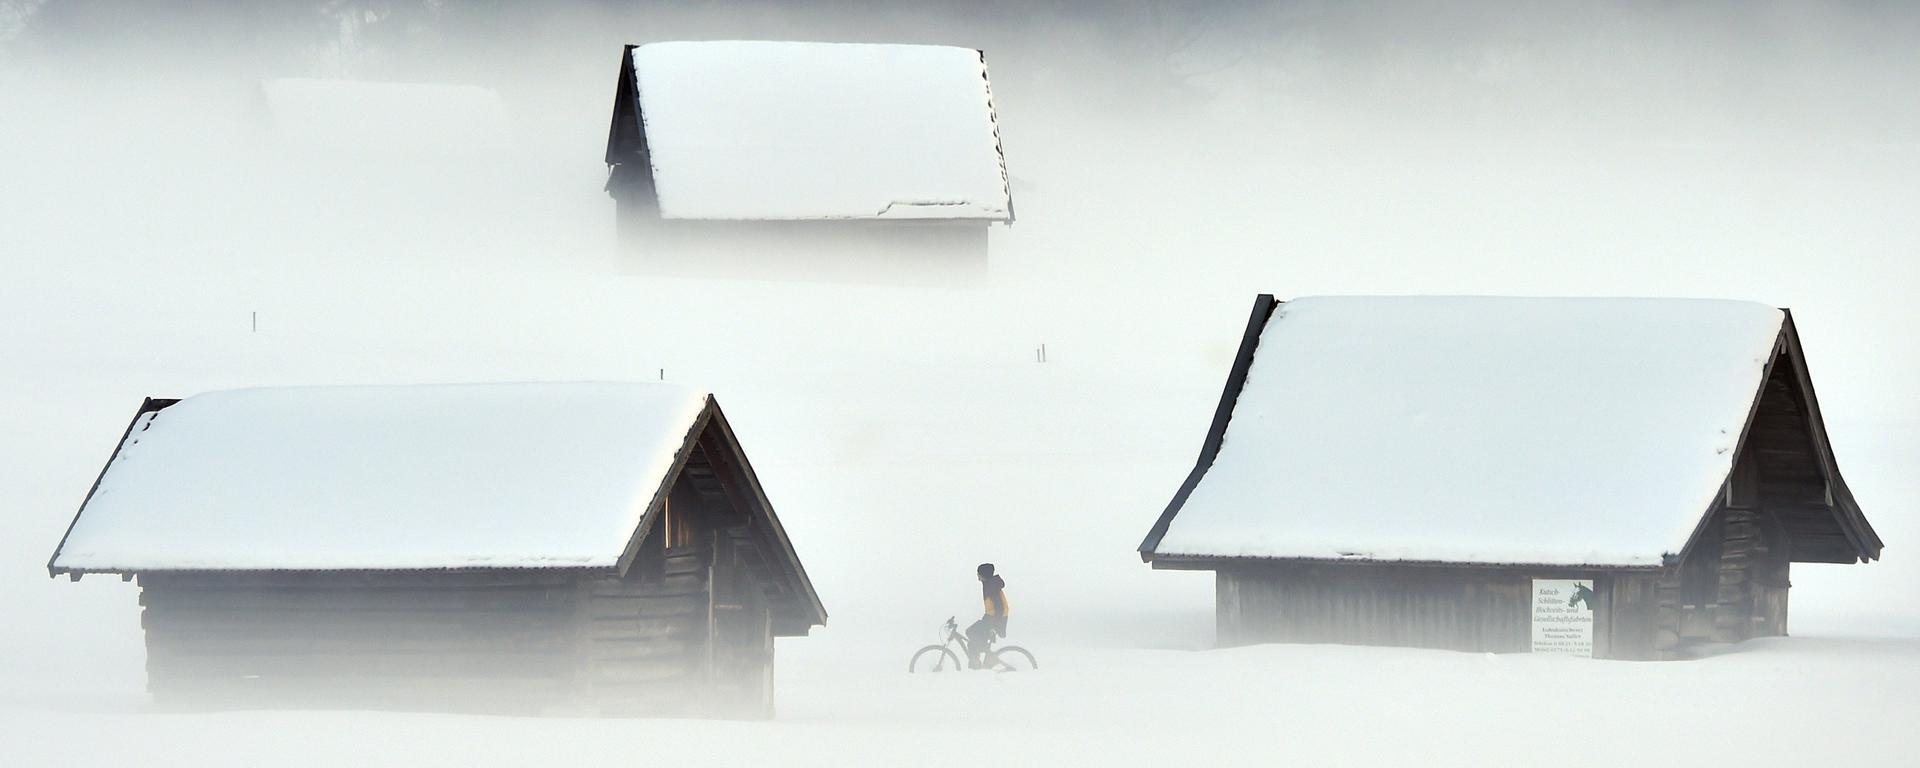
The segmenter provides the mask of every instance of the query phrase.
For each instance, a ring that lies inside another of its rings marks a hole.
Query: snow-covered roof
[[[569,383],[243,389],[198,395],[138,417],[50,564],[55,571],[257,570],[611,567],[619,560],[710,401],[705,393],[667,384]]]
[[[1244,376],[1211,464],[1198,469],[1189,496],[1168,509],[1163,536],[1142,546],[1152,557],[1261,558],[1654,567],[1683,549],[1721,488],[1783,328],[1783,311],[1760,304],[1717,300],[1434,297],[1303,298],[1278,305],[1260,331]]]
[[[1011,203],[983,55],[978,50],[942,46],[743,41],[653,43],[631,50],[632,73],[661,216],[672,219],[956,219],[1011,220]]]

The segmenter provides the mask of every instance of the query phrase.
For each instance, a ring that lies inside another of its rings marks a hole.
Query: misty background
[[[140,702],[142,654],[135,587],[107,578],[52,582],[43,565],[141,399],[255,385],[660,378],[713,390],[726,410],[833,618],[814,638],[781,641],[783,663],[847,642],[908,651],[945,616],[975,610],[974,563],[998,562],[1015,606],[1014,639],[1042,653],[1077,646],[1199,648],[1211,642],[1211,574],[1150,571],[1132,550],[1192,465],[1255,294],[1387,293],[1726,297],[1792,308],[1842,470],[1889,549],[1885,563],[1795,567],[1791,632],[1803,636],[1920,636],[1919,567],[1902,554],[1919,533],[1919,314],[1910,298],[1920,280],[1920,8],[1898,3],[1501,4],[1172,2],[732,2],[673,8],[622,3],[282,2],[0,2],[0,433],[0,703],[133,709]],[[992,230],[988,280],[963,287],[655,277],[620,270],[602,152],[622,44],[720,38],[936,43],[985,49],[1019,222]],[[497,94],[497,112],[424,93],[420,113],[445,117],[376,130],[300,131],[275,114],[261,83],[280,78],[459,84]]]

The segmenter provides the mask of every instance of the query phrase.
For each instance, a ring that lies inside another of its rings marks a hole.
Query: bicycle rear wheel
[[[993,668],[999,671],[1029,671],[1038,669],[1037,659],[1031,653],[1022,647],[1009,645],[995,649],[996,662]]]
[[[955,671],[964,669],[961,659],[946,646],[938,645],[929,645],[918,650],[910,660],[909,673]]]

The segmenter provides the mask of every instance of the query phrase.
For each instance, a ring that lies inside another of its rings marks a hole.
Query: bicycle
[[[944,624],[945,639],[942,643],[925,646],[914,653],[909,664],[909,673],[955,671],[967,668],[962,660],[969,650],[965,637],[958,632],[955,617],[949,617]],[[996,649],[990,646],[985,653],[985,665],[981,668],[1004,672],[1038,670],[1038,665],[1032,653],[1021,647],[1013,645],[1003,645]],[[956,645],[960,648],[957,655],[951,647]]]

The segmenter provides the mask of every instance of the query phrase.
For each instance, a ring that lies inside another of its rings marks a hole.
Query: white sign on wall
[[[1596,598],[1591,580],[1568,580],[1534,579],[1533,583],[1532,622],[1532,652],[1591,657],[1593,652],[1594,605]]]

